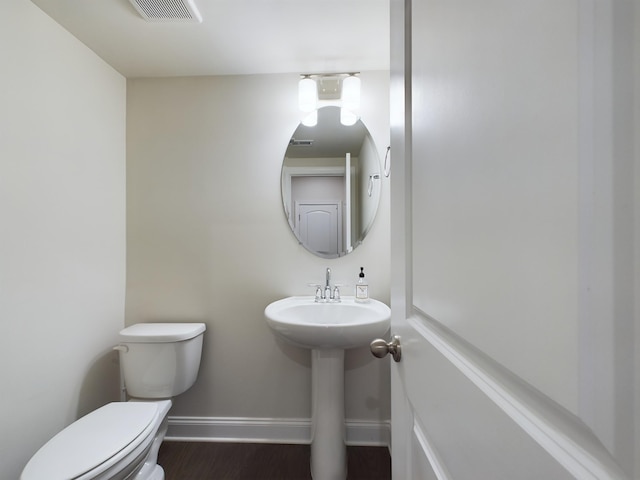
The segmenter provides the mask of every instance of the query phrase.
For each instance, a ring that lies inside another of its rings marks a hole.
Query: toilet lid
[[[128,447],[133,448],[145,440],[155,429],[149,429],[156,417],[158,405],[152,402],[115,402],[106,405],[88,414],[67,427],[45,444],[32,458],[23,471],[21,479],[73,479],[97,467]]]

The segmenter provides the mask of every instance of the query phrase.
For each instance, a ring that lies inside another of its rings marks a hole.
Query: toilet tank
[[[202,348],[203,334],[206,328],[204,323],[141,323],[125,328],[119,332],[119,346],[121,367],[127,392],[132,397],[145,399],[170,398],[184,392],[195,383],[199,370]]]

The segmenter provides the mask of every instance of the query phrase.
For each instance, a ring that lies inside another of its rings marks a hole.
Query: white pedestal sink
[[[273,302],[265,310],[265,317],[274,334],[295,345],[311,349],[312,361],[312,428],[311,451],[311,473],[314,480],[345,480],[347,473],[344,414],[344,350],[368,345],[374,338],[384,335],[390,326],[390,308],[377,300],[371,299],[365,303],[356,302],[353,297],[342,297],[341,302],[316,303],[313,295],[287,298]]]

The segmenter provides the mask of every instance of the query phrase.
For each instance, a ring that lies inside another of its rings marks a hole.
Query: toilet
[[[86,415],[64,429],[45,444],[29,461],[22,472],[21,480],[165,480],[163,468],[157,464],[158,451],[167,429],[168,413],[172,403],[171,398],[188,390],[196,381],[200,363],[203,336],[206,326],[202,323],[143,323],[128,327],[119,332],[119,344],[114,348],[119,351],[122,374],[129,401],[110,403]]]

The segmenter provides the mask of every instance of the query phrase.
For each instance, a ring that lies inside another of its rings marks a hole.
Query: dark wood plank
[[[391,480],[391,458],[387,447],[353,446],[347,447],[348,463],[348,480]]]
[[[203,442],[183,442],[165,441],[160,448],[158,462],[165,470],[166,480],[312,480],[309,469],[310,451],[309,445],[293,445]],[[391,461],[387,447],[348,447],[348,480],[391,480]]]

